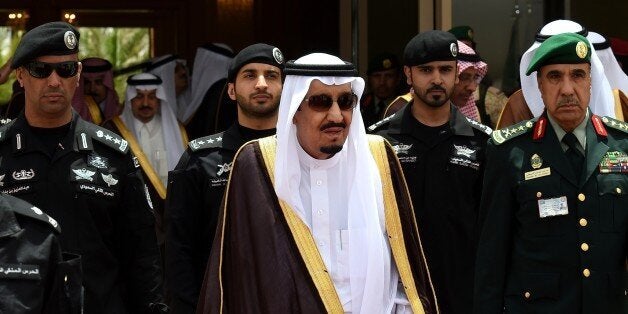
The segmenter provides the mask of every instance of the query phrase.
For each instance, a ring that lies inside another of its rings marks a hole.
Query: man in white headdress
[[[587,38],[593,46],[604,68],[605,75],[609,82],[612,89],[615,102],[615,113],[618,120],[624,121],[628,115],[628,98],[626,95],[628,92],[628,76],[624,73],[617,60],[612,50],[610,41],[600,34],[595,32],[590,31]]]
[[[365,84],[353,65],[331,55],[315,53],[286,64],[285,71],[286,77],[280,105],[276,137],[268,137],[243,145],[235,159],[224,200],[219,224],[198,306],[197,313],[216,313],[220,312],[247,313],[273,312],[278,313],[388,313],[407,310],[416,313],[436,313],[437,305],[423,253],[408,194],[398,162],[391,147],[380,137],[367,137],[358,105]]]
[[[147,179],[153,207],[156,213],[156,225],[158,242],[163,244],[163,230],[162,221],[164,204],[166,196],[167,173],[174,168],[187,145],[187,136],[184,129],[178,122],[164,94],[163,82],[159,77],[149,73],[141,73],[130,77],[127,82],[125,105],[121,114],[113,118],[104,126],[123,136],[129,144],[131,150],[136,157],[138,163]]]
[[[545,25],[536,36],[535,41],[529,49],[523,54],[519,67],[521,86],[521,92],[515,92],[508,101],[501,114],[498,122],[496,128],[500,129],[531,118],[540,116],[544,109],[543,103],[536,79],[536,75],[526,75],[526,71],[534,54],[538,48],[545,40],[553,35],[570,32],[579,34],[586,37],[588,32],[584,27],[574,21],[566,20],[556,20]],[[591,58],[591,77],[592,81],[591,102],[590,108],[593,113],[602,116],[616,117],[614,107],[614,100],[610,84],[605,75],[603,66],[593,47],[590,47],[592,53]]]
[[[153,74],[161,78],[163,82],[163,86],[165,97],[179,121],[184,122],[184,113],[190,100],[191,94],[189,86],[189,78],[188,71],[186,67],[186,60],[180,58],[176,55],[170,54],[158,57],[152,60],[149,66],[147,67],[146,72]]]
[[[224,102],[228,97],[226,92],[227,78],[229,67],[234,57],[234,53],[231,48],[224,44],[209,44],[198,47],[195,57],[193,67],[191,85],[191,93],[190,100],[186,108],[184,108],[181,120],[185,125],[189,137],[194,139],[209,135],[218,132],[217,126],[223,123],[228,124],[234,121],[219,121],[218,108],[220,103]]]

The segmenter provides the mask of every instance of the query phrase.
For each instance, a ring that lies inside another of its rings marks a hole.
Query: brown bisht
[[[330,276],[326,269],[310,231],[288,204],[278,199],[273,188],[276,137],[268,137],[244,145],[235,158],[229,183],[221,211],[221,216],[198,304],[197,313],[342,313],[343,309]],[[398,161],[390,145],[378,136],[369,136],[370,147],[381,174],[386,222],[386,231],[395,264],[414,313],[438,313],[437,302],[422,249],[407,187]]]

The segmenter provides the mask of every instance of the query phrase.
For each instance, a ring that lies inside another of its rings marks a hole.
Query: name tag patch
[[[0,264],[0,278],[13,279],[17,279],[40,280],[41,277],[38,265],[20,264]]]
[[[568,213],[568,207],[567,200],[566,196],[560,196],[562,197],[547,199],[539,199],[538,202],[539,213],[539,217],[542,218],[567,215]]]
[[[551,171],[549,167],[545,167],[547,168],[538,169],[538,170],[529,171],[524,174],[525,180],[529,180],[538,178],[551,175]]]

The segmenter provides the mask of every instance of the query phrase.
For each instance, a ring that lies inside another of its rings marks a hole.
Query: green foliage
[[[111,62],[115,70],[125,68],[148,60],[151,56],[150,28],[118,28],[108,27],[104,28],[86,27],[80,27],[79,30],[81,34],[81,45],[79,55],[80,59],[88,57],[99,57],[107,60]],[[128,73],[114,78],[115,87],[120,99],[124,99],[124,93],[126,86],[126,78],[137,72]]]
[[[150,28],[119,28],[107,27],[103,28],[91,27],[79,27],[79,32],[81,33],[79,58],[82,59],[88,57],[99,57],[109,60],[113,65],[115,69],[120,69],[140,63],[147,60],[151,57],[151,32]],[[9,27],[0,27],[0,65],[5,63],[12,55],[24,32],[25,31],[16,31]],[[0,85],[0,104],[4,104],[8,102],[12,93],[12,83],[16,80],[13,72],[8,81],[4,84]],[[119,76],[114,78],[116,90],[121,100],[124,99],[124,93],[126,86],[126,78],[136,72]]]

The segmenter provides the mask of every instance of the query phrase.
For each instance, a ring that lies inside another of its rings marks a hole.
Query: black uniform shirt
[[[17,196],[33,204],[58,221],[64,230],[60,237],[62,250],[81,255],[84,278],[86,313],[137,313],[146,310],[151,302],[161,301],[161,284],[157,245],[153,228],[154,221],[146,196],[146,189],[143,180],[128,151],[127,142],[109,131],[84,121],[75,112],[70,126],[52,152],[32,131],[23,114],[11,123],[0,128],[0,186],[2,192]]]
[[[275,134],[275,129],[258,131],[250,129],[234,124],[224,132],[196,139],[189,143],[189,147],[184,153],[175,169],[169,173],[165,218],[166,222],[166,283],[170,301],[171,310],[175,313],[193,313],[204,276],[208,258],[216,229],[219,208],[222,201],[234,157],[238,149],[247,141]]]
[[[436,127],[429,127],[421,124],[412,116],[411,103],[395,114],[369,128],[389,140],[396,152],[401,164],[411,196],[428,263],[437,294],[440,306],[444,313],[465,313],[470,307],[473,288],[473,264],[475,257],[477,234],[476,222],[481,194],[486,143],[491,130],[487,127],[468,119],[451,104],[450,123]]]

